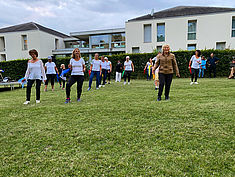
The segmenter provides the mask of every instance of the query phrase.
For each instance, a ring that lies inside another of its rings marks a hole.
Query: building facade
[[[169,9],[158,12],[133,19],[126,22],[126,53],[148,53],[156,50],[160,51],[164,44],[170,44],[172,51],[183,50],[206,49],[235,49],[235,8],[199,7],[181,6]]]
[[[0,61],[6,61],[18,59],[22,59],[29,58],[29,54],[28,53],[30,49],[35,49],[37,50],[39,54],[39,58],[46,58],[50,55],[52,55],[52,50],[61,48],[65,48],[64,39],[70,37],[66,35],[48,28],[46,28],[38,24],[31,22],[29,23],[23,24],[9,27],[0,29]]]

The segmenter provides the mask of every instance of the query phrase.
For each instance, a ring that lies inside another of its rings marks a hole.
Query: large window
[[[91,42],[92,48],[98,48],[102,49],[106,48],[105,49],[109,48],[109,35],[94,35],[96,36],[91,36]]]
[[[192,50],[196,50],[196,44],[188,44],[187,49],[187,50],[191,51]]]
[[[118,34],[112,34],[112,38],[111,42],[112,48],[125,48],[125,33],[120,33]]]
[[[160,23],[162,24],[157,24],[157,42],[164,42],[165,40],[165,23]]]
[[[28,50],[27,36],[28,35],[22,35],[22,50]]]
[[[235,17],[233,17],[232,20],[232,37],[235,37]]]
[[[188,21],[188,40],[196,40],[196,33],[197,21],[195,20],[191,21]]]
[[[151,32],[152,34],[152,29],[151,24],[146,24],[148,25],[144,25],[144,42],[147,43],[151,43],[152,41],[151,37],[152,38]]]

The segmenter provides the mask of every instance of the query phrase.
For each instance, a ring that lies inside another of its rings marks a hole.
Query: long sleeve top
[[[46,77],[45,70],[43,64],[44,63],[40,60],[39,60],[34,63],[28,62],[27,70],[26,71],[25,75],[25,79],[35,80],[37,79],[41,80],[45,80],[47,79]]]

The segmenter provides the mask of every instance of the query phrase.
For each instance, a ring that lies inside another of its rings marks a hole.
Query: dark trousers
[[[31,91],[32,86],[35,81],[35,80],[32,80],[28,79],[26,93],[26,101],[30,101]],[[36,100],[40,100],[40,89],[41,83],[42,81],[38,79],[36,79],[36,96]]]
[[[146,72],[147,70],[147,80],[151,80],[152,78],[152,68],[150,71],[150,76],[149,74],[149,70],[147,68]]]
[[[161,97],[163,90],[165,84],[165,97],[169,97],[170,88],[172,81],[173,74],[165,74],[159,73],[159,83],[160,81],[159,88],[158,97]]]
[[[196,69],[192,68],[191,71],[192,71],[191,78],[192,83],[195,76],[195,82],[197,82],[198,75],[199,71],[199,69]]]
[[[125,71],[124,76],[124,82],[126,82],[126,77],[128,77],[128,82],[130,82],[130,79],[132,71]]]
[[[62,86],[62,88],[65,88],[65,80],[64,80],[61,78],[59,78],[59,82],[60,86]],[[63,87],[62,84],[62,82],[63,83]]]
[[[211,74],[213,71],[214,77],[215,79],[216,75],[216,65],[211,65],[209,68],[209,76],[211,79]]]
[[[68,81],[66,85],[66,94],[67,98],[70,98],[71,86],[77,82],[77,98],[79,99],[81,95],[82,91],[82,88],[84,80],[84,76],[80,75],[71,75],[71,76]]]
[[[91,88],[92,83],[94,75],[96,75],[96,88],[98,88],[100,83],[100,71],[91,71],[91,74],[89,80],[89,87]]]
[[[102,85],[105,85],[105,82],[107,75],[106,69],[102,69],[102,72],[100,78],[100,83],[102,81],[102,77],[103,77],[103,81]]]
[[[110,83],[110,81],[111,74],[110,70],[106,70],[107,74],[107,78]]]
[[[54,85],[55,79],[56,74],[46,74],[47,80],[46,79],[45,85],[48,85],[49,79],[51,81],[51,85]]]

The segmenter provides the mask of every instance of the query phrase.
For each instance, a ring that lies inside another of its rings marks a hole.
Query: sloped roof
[[[152,19],[156,19],[173,17],[186,16],[198,15],[205,14],[217,13],[230,12],[234,11],[235,13],[235,8],[214,7],[209,7],[193,6],[179,6],[157,12],[155,12],[151,17],[151,14],[146,15],[142,16],[132,19],[128,20],[128,22],[131,21],[135,21]]]
[[[25,31],[34,30],[38,30],[54,35],[62,38],[66,38],[69,37],[69,36],[59,32],[45,27],[33,22],[28,22],[30,23],[19,24],[21,25],[16,25],[4,28],[2,28],[0,29],[0,33],[13,32]]]

